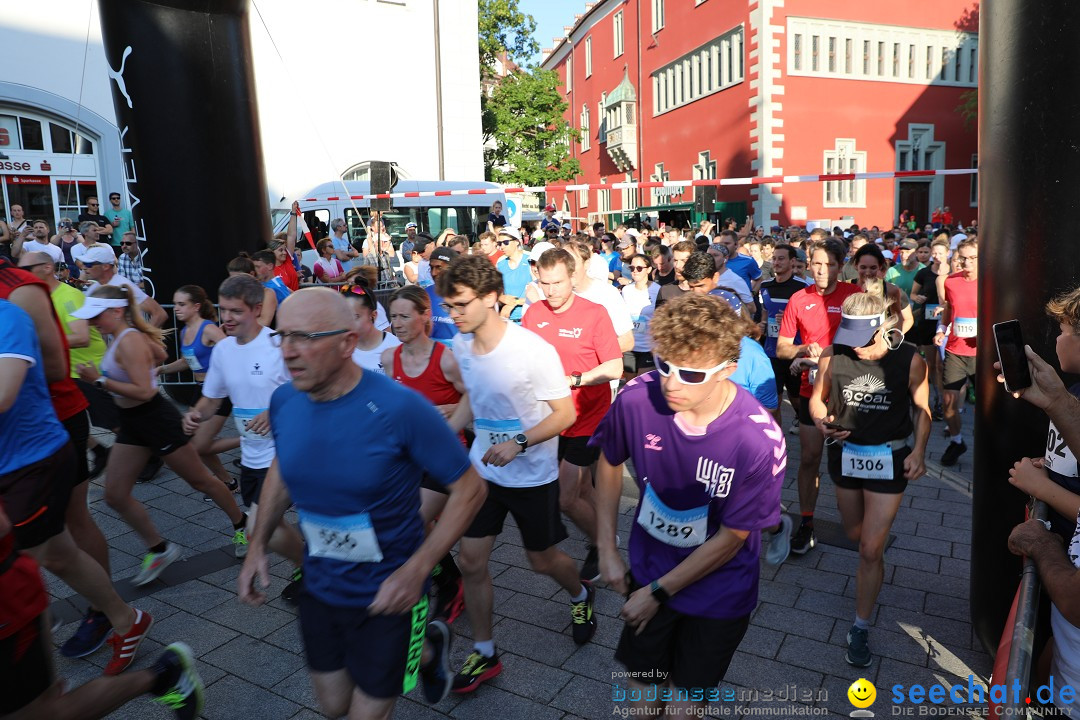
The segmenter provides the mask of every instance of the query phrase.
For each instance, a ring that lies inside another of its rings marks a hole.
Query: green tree
[[[553,181],[571,179],[581,171],[579,162],[569,155],[569,143],[578,140],[579,132],[570,127],[564,116],[567,106],[560,89],[560,81],[556,72],[535,68],[516,71],[495,84],[490,97],[485,97],[485,132],[494,142],[485,148],[485,174],[490,181],[526,185],[543,185]]]
[[[964,92],[960,96],[960,104],[956,107],[956,111],[960,114],[965,123],[965,127],[969,129],[976,128],[978,123],[978,89],[976,88]]]
[[[494,68],[498,54],[503,51],[512,60],[519,64],[539,52],[539,46],[533,37],[537,25],[532,16],[521,11],[517,0],[479,0],[478,9],[478,41],[482,81],[495,75]]]

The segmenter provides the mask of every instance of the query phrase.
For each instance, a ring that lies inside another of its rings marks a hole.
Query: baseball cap
[[[800,248],[796,248],[795,254],[795,258],[801,262],[806,263],[807,261],[807,255],[805,251]]]
[[[125,299],[117,299],[89,296],[81,307],[71,312],[71,316],[76,318],[89,320],[97,316],[106,309],[118,307],[127,307],[129,302]]]
[[[565,223],[562,225],[562,229],[566,230],[570,230],[572,229],[570,224],[569,223]]]
[[[634,228],[629,228],[625,230],[624,235],[628,235],[632,237],[636,238],[640,236],[640,234],[638,230]]]
[[[549,250],[555,249],[555,246],[551,243],[544,241],[536,243],[530,250],[529,255],[529,263],[535,263],[543,253]]]
[[[438,260],[449,263],[459,255],[457,251],[447,247],[439,247],[432,251],[431,255],[429,257],[429,261]]]
[[[727,290],[721,288],[717,288],[709,292],[709,295],[715,296],[720,298],[727,302],[729,305],[737,314],[741,312],[742,306],[742,301],[733,293]]]
[[[547,212],[555,212],[556,210],[555,206],[553,204],[549,204],[544,207],[544,211]]]
[[[413,222],[407,222],[405,226],[405,230],[412,229],[417,229],[417,223]]]
[[[913,250],[917,248],[917,243],[913,240],[903,240],[899,245],[899,249],[909,250]]]
[[[97,244],[90,247],[82,257],[81,261],[84,265],[101,264],[108,264],[113,265],[117,262],[113,250],[109,247],[101,244]]]
[[[873,338],[876,333],[883,325],[885,318],[884,314],[861,316],[842,313],[840,325],[833,339],[834,344],[846,345],[850,347],[861,347],[867,345]]]
[[[521,238],[520,234],[516,229],[509,227],[504,227],[499,230],[499,236],[505,236],[516,240],[521,242]]]

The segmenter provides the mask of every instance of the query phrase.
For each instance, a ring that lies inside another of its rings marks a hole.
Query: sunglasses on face
[[[496,245],[504,246],[508,245],[512,242],[515,242],[512,240],[504,240],[500,241],[496,241]]]
[[[640,271],[645,271],[651,269],[647,266],[635,265],[631,265],[629,269],[633,272]]]
[[[710,369],[697,369],[681,367],[666,361],[654,354],[655,365],[662,376],[667,377],[674,372],[681,383],[687,385],[698,385],[704,383],[711,377],[728,366],[731,361],[725,361]]]

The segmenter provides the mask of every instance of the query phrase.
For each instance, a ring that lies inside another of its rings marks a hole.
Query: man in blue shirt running
[[[442,621],[427,622],[427,584],[433,567],[462,535],[486,497],[486,487],[471,465],[459,440],[427,399],[386,377],[365,371],[349,360],[358,340],[352,309],[342,297],[326,288],[307,288],[292,294],[278,310],[278,331],[272,335],[293,381],[276,389],[270,404],[270,422],[278,453],[264,481],[257,520],[238,583],[240,599],[254,606],[263,603],[270,576],[265,547],[289,506],[295,502],[306,544],[303,567],[305,590],[299,605],[301,630],[312,681],[323,712],[329,716],[390,717],[397,696],[414,688],[419,673],[427,700],[438,703],[450,690],[449,629]],[[449,499],[437,525],[426,537],[419,510],[422,474],[447,488]],[[318,450],[295,439],[299,437],[319,437]],[[362,461],[357,463],[356,441],[365,441]],[[424,428],[425,443],[414,443],[416,428]]]

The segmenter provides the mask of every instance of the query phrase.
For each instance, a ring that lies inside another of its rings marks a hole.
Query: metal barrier
[[[1030,700],[1026,702],[1022,698],[1029,698],[1028,686],[1031,667],[1035,630],[1041,591],[1041,584],[1035,564],[1031,558],[1025,557],[1018,594],[1016,612],[1012,634],[1012,639],[1004,683],[1008,687],[1012,688],[1015,681],[1019,684],[1020,690],[1015,696],[1010,692],[1007,697],[1015,697],[1018,702],[1002,704],[1006,714],[1016,717],[1026,716],[1031,709]],[[1028,516],[1046,523],[1047,505],[1041,501],[1035,500]]]

